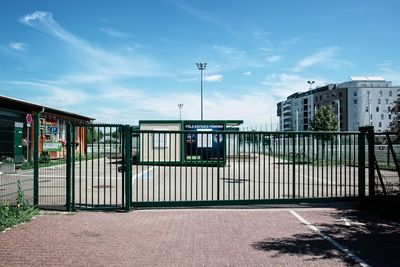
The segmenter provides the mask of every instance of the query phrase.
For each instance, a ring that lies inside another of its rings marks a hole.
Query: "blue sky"
[[[204,119],[244,119],[246,125],[264,125],[276,120],[276,104],[290,94],[308,88],[307,80],[315,80],[317,85],[346,81],[350,75],[380,75],[400,85],[400,32],[399,1],[260,1],[254,0],[244,1],[181,1],[175,0],[123,1],[14,1],[0,4],[0,94],[91,116],[102,122],[136,124],[139,119],[179,119],[178,103],[184,103],[183,119],[200,119],[200,73],[196,67],[195,62],[208,62],[207,68],[204,73]]]

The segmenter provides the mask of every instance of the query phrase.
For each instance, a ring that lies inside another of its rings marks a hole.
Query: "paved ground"
[[[163,266],[359,266],[355,259],[373,266],[396,266],[400,258],[400,223],[379,221],[361,212],[344,207],[332,208],[307,208],[293,207],[287,208],[196,209],[141,210],[128,213],[80,212],[69,214],[54,214],[41,216],[31,222],[0,234],[0,266]],[[346,257],[330,240],[345,246],[354,257]],[[323,231],[322,235],[312,230],[314,226]],[[311,224],[307,226],[304,221]]]

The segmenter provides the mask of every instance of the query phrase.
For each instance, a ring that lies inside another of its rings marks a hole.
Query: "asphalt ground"
[[[30,222],[0,234],[0,266],[397,266],[400,258],[400,221],[379,220],[368,212],[358,210],[352,203],[331,206],[249,207],[243,208],[175,209],[136,210],[128,213],[108,212],[51,213],[40,216]]]

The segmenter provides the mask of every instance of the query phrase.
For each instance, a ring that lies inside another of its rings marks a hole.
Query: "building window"
[[[384,120],[384,114],[381,114],[381,120]]]
[[[357,99],[354,99],[354,104],[357,104]]]
[[[373,119],[373,115],[371,113],[370,117],[371,121]]]
[[[381,104],[381,100],[382,99],[378,98],[378,104]]]
[[[378,123],[379,127],[382,127],[382,122],[380,122]]]
[[[391,114],[388,115],[389,120],[391,120]]]
[[[388,107],[388,112],[392,111],[391,110],[391,107],[389,105]]]
[[[379,95],[381,98],[383,94],[382,91],[379,91]]]
[[[342,97],[342,92],[339,92],[339,97]]]
[[[389,91],[389,96],[392,97],[392,91]]]
[[[385,101],[386,105],[390,104],[389,103],[389,99],[386,98]]]
[[[354,92],[354,96],[356,97],[357,96],[357,92]]]
[[[376,112],[379,112],[379,107],[376,107]]]

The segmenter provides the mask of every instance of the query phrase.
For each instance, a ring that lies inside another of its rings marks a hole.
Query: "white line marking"
[[[306,220],[293,210],[290,210],[290,214],[291,213],[301,222],[307,226],[312,230],[317,233],[326,240],[332,244],[339,250],[343,253],[348,257],[349,257],[359,264],[364,267],[371,267],[367,263],[355,255],[348,249],[342,245],[337,242],[333,239],[324,233],[315,226]]]
[[[141,176],[153,170],[155,168],[153,167],[149,169],[141,172],[142,173],[136,174],[136,175],[132,177],[132,180],[136,179]]]

